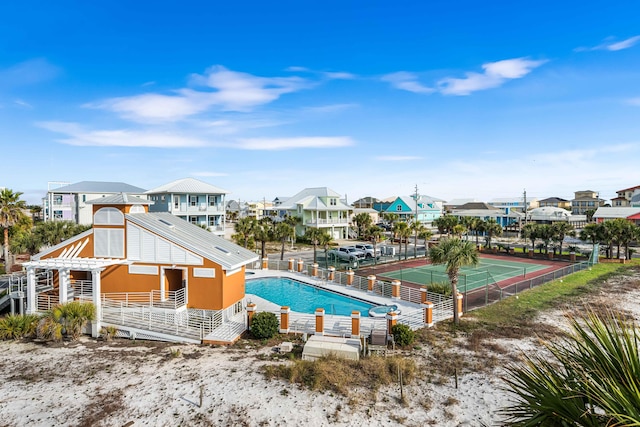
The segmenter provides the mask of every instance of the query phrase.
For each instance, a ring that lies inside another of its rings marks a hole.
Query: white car
[[[381,251],[379,248],[375,248],[375,250],[373,244],[366,244],[362,243],[360,244],[356,244],[355,247],[356,248],[364,252],[365,253],[365,257],[366,259],[370,259],[374,257],[374,255],[376,259],[379,259],[381,255]]]

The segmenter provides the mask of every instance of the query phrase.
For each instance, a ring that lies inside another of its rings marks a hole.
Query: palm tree
[[[410,230],[413,231],[414,235],[414,259],[417,258],[417,246],[418,238],[419,234],[423,232],[427,228],[422,223],[414,220],[410,224]]]
[[[274,237],[277,240],[281,241],[281,255],[280,260],[284,260],[285,242],[287,238],[293,239],[295,236],[295,228],[291,225],[283,221],[276,223],[273,231]]]
[[[491,249],[491,241],[494,236],[500,236],[503,231],[502,227],[497,223],[495,219],[491,218],[484,223],[483,229],[486,234],[485,238],[487,243],[487,247]]]
[[[385,238],[384,230],[380,227],[373,225],[367,229],[366,235],[367,239],[371,241],[373,245],[374,249],[374,255],[377,253],[377,243],[381,241]],[[376,265],[378,257],[374,256],[374,262]]]
[[[531,249],[534,250],[535,248],[535,242],[538,237],[539,230],[538,228],[538,224],[532,223],[526,223],[522,228],[521,232],[521,236],[525,239],[530,239],[531,243]]]
[[[400,246],[402,246],[402,243],[405,242],[405,261],[407,258],[407,254],[408,238],[411,233],[408,222],[400,221],[394,224],[393,230],[394,234],[398,236],[400,240]]]
[[[302,218],[297,216],[287,215],[285,215],[283,221],[293,227],[294,231],[293,238],[292,236],[291,243],[291,249],[293,250],[294,245],[296,238],[297,232],[296,234],[297,226],[302,224]]]
[[[253,234],[253,231],[257,223],[256,222],[255,218],[249,217],[243,217],[238,220],[235,225],[235,233],[232,237],[236,243],[242,245],[244,248],[248,248],[250,240]]]
[[[554,232],[552,227],[548,224],[540,224],[538,227],[538,237],[542,240],[543,240],[544,245],[545,253],[548,253],[548,246],[554,235]]]
[[[372,225],[373,221],[371,217],[368,213],[364,212],[358,214],[354,216],[352,221],[356,226],[358,237],[361,240],[365,234],[366,229]]]
[[[253,229],[253,236],[255,240],[261,242],[261,258],[265,259],[266,255],[266,242],[273,240],[273,224],[272,220],[268,217],[264,217],[256,222],[256,224]]]
[[[329,247],[333,241],[333,237],[328,233],[324,231],[317,236],[317,241],[319,246],[321,246],[324,248],[325,264],[325,268],[328,268],[328,257],[327,253]]]
[[[585,225],[585,226],[581,231],[579,236],[580,240],[585,241],[590,241],[592,244],[592,253],[595,249],[595,245],[601,241],[602,228],[601,224],[594,223],[590,223]],[[595,254],[595,258],[593,259],[597,259],[597,254]]]
[[[324,231],[318,228],[307,228],[305,233],[305,237],[312,243],[313,247],[314,256],[313,260],[314,264],[317,263],[317,247],[321,239],[323,239],[322,234],[326,234]]]
[[[8,272],[11,266],[11,261],[9,257],[9,229],[20,221],[25,215],[22,210],[26,208],[26,203],[19,198],[23,193],[10,190],[6,188],[0,191],[0,225],[3,230],[3,253],[5,265],[5,270]]]
[[[428,249],[428,241],[431,239],[432,235],[432,231],[429,229],[425,227],[424,229],[419,232],[418,237],[424,240],[425,244],[425,257],[428,257],[429,250]]]
[[[473,243],[469,241],[465,241],[455,237],[449,237],[441,240],[438,245],[430,250],[430,259],[433,264],[445,264],[447,273],[451,284],[454,301],[453,307],[454,315],[454,324],[459,324],[459,316],[457,308],[457,285],[459,278],[459,271],[462,267],[469,266],[477,266],[479,262],[478,253]]]
[[[554,240],[559,243],[560,256],[562,255],[562,251],[563,243],[565,236],[571,236],[575,235],[573,225],[567,222],[556,222],[552,224],[552,228],[554,233]]]

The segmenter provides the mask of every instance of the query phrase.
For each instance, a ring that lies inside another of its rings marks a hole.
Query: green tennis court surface
[[[549,266],[545,265],[493,259],[485,258],[480,258],[480,263],[475,267],[465,267],[461,268],[459,277],[458,288],[462,292],[495,283],[515,277],[525,278],[531,273],[548,268]],[[449,283],[445,265],[430,265],[408,268],[385,272],[382,275],[391,279],[396,279],[421,284],[440,283],[445,282]]]

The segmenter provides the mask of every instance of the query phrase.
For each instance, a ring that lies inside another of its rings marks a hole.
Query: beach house
[[[27,272],[27,312],[33,313],[47,310],[56,304],[80,299],[94,302],[98,315],[92,326],[92,336],[99,336],[101,326],[113,326],[124,336],[173,341],[226,343],[235,340],[246,328],[245,303],[245,267],[258,259],[257,255],[202,228],[166,212],[150,213],[149,207],[152,201],[123,194],[92,200],[93,228],[40,253],[24,264]]]

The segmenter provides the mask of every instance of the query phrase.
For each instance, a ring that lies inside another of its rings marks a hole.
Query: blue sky
[[[573,191],[591,189],[610,199],[620,189],[640,184],[640,3],[633,1],[602,2],[338,1],[135,2],[4,2],[0,7],[0,142],[2,149],[0,185],[23,193],[27,202],[36,203],[46,193],[47,181],[121,181],[148,189],[189,175],[231,191],[230,198],[246,200],[289,196],[306,187],[328,186],[353,201],[362,196],[385,197],[410,194],[417,184],[420,192],[448,200],[467,197],[479,200],[519,196],[525,188],[529,197],[573,197]]]

